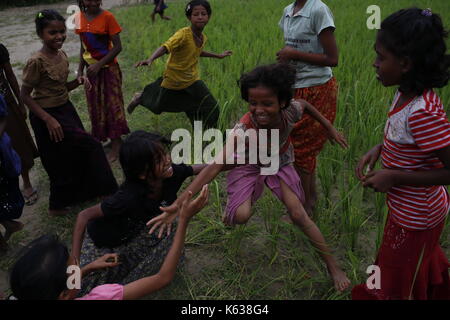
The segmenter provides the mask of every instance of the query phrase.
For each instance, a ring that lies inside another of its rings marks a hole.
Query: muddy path
[[[11,63],[18,81],[21,82],[22,69],[30,55],[41,48],[41,43],[35,32],[34,18],[37,12],[44,9],[53,9],[58,11],[65,17],[70,16],[67,12],[68,7],[77,2],[73,0],[59,3],[16,8],[9,8],[0,11],[0,42],[6,46],[10,54]],[[26,244],[30,238],[32,239],[41,234],[42,222],[39,218],[38,212],[48,201],[48,185],[47,178],[41,175],[45,174],[39,159],[35,159],[35,167],[31,170],[30,174],[33,185],[38,188],[39,196],[38,202],[31,206],[25,206],[20,220],[25,226],[25,232],[23,238],[11,245],[8,253],[4,256],[0,256],[0,264],[14,258]],[[79,52],[80,45],[78,37],[70,29],[67,33],[67,39],[64,45],[64,49],[69,57],[76,57]],[[133,5],[144,2],[143,0],[103,0],[103,8],[107,10],[119,6],[126,6]],[[6,291],[9,287],[8,282],[7,271],[0,267],[0,298],[5,295]],[[71,69],[75,70],[77,63],[72,58]],[[152,1],[147,0],[149,7],[153,7]],[[4,232],[3,227],[0,225],[0,232]]]
[[[23,66],[31,53],[40,49],[41,43],[35,32],[34,18],[37,12],[44,9],[53,9],[58,11],[65,17],[69,17],[68,8],[77,2],[73,0],[71,1],[65,1],[54,4],[46,4],[33,6],[14,8],[10,8],[0,11],[0,43],[2,43],[8,48],[11,58],[11,63],[19,80]],[[102,8],[107,10],[119,6],[123,6],[134,5],[140,3],[148,3],[148,7],[153,7],[152,1],[148,0],[103,0]],[[67,35],[67,39],[64,45],[64,49],[69,57],[77,56],[79,49],[79,40],[72,30],[68,30]]]

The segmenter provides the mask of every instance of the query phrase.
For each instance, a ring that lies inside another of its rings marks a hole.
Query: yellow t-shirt
[[[180,90],[188,87],[196,81],[200,79],[198,68],[198,60],[207,40],[207,36],[203,34],[203,43],[201,47],[197,47],[194,38],[194,36],[190,27],[186,27],[179,30],[162,45],[167,49],[170,54],[163,76],[163,80],[161,86],[168,89]]]

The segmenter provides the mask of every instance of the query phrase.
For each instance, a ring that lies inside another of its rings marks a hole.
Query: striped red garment
[[[443,167],[442,163],[437,157],[434,151],[450,145],[450,125],[440,99],[432,90],[426,90],[424,94],[415,98],[396,108],[395,106],[401,94],[397,92],[386,123],[384,143],[381,156],[383,167],[390,169],[398,169],[410,171],[418,171],[438,169]],[[398,186],[390,189],[387,195],[387,203],[395,222],[409,230],[421,230],[430,229],[436,226],[446,218],[450,205],[450,199],[445,186],[431,186],[427,187],[407,186]]]

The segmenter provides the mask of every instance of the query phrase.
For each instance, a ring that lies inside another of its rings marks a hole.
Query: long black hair
[[[450,55],[446,54],[446,44],[445,40],[449,33],[444,29],[442,21],[439,15],[433,13],[428,9],[410,8],[408,9],[403,9],[392,14],[382,22],[378,35],[378,39],[384,47],[398,57],[410,59],[412,66],[410,71],[403,75],[400,91],[407,92],[411,91],[421,95],[425,89],[445,87],[450,77]]]
[[[67,287],[67,266],[69,255],[67,247],[60,241],[56,235],[45,235],[33,241],[24,249],[25,251],[13,266],[10,275],[10,285],[13,295],[20,300],[57,300],[60,295]]]
[[[126,180],[131,181],[139,181],[141,175],[145,175],[147,178],[155,176],[156,168],[163,159],[167,151],[166,149],[170,144],[170,140],[158,134],[146,132],[146,131],[139,130],[130,134],[125,140],[120,149],[119,158],[120,163],[125,176]]]

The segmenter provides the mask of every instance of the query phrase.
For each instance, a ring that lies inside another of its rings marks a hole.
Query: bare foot
[[[66,215],[70,212],[70,208],[65,208],[63,209],[50,209],[48,210],[48,214],[51,216],[62,216]]]
[[[334,285],[337,291],[342,292],[348,288],[351,282],[350,281],[346,275],[345,272],[338,268],[332,272],[331,270],[330,273],[334,283]]]
[[[38,193],[36,189],[32,187],[28,187],[30,188],[25,188],[22,193],[25,201],[25,205],[30,206],[36,203],[38,199]]]
[[[127,112],[131,115],[134,110],[141,102],[142,93],[135,93],[132,100],[128,106],[127,107]]]
[[[4,238],[5,242],[9,240],[12,234],[19,231],[23,229],[24,225],[20,222],[11,220],[9,221],[3,221],[2,223],[6,230]]]

